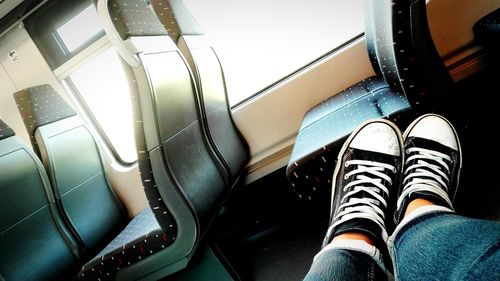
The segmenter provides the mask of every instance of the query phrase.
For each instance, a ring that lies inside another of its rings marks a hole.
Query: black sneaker
[[[420,198],[428,200],[435,204],[453,209],[452,203],[456,195],[461,165],[461,151],[459,139],[457,134],[450,122],[441,116],[433,114],[427,114],[418,118],[408,127],[403,136],[405,147],[405,157],[406,161],[404,167],[403,180],[398,194],[397,209],[395,213],[395,218],[396,222],[400,222],[405,212],[407,206],[413,199]]]
[[[386,214],[388,213],[390,193],[395,192],[398,184],[404,155],[402,137],[400,131],[392,122],[385,120],[375,120],[364,123],[354,131],[346,141],[339,154],[332,182],[332,191],[330,225],[323,243],[323,247],[329,244],[335,236],[348,232],[362,233],[371,238],[377,248],[384,246],[387,239],[386,222]]]

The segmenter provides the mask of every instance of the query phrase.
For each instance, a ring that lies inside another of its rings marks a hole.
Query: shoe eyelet
[[[408,148],[406,151],[407,154],[410,154],[410,150]]]
[[[346,161],[344,165],[345,167],[349,167],[349,163]]]
[[[348,180],[349,177],[346,175],[348,174],[344,175],[344,180]]]

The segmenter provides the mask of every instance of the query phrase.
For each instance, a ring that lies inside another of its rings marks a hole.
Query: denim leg
[[[389,245],[393,258],[396,278],[400,280],[500,280],[500,222],[468,218],[457,215],[451,212],[435,211],[423,212],[419,215],[403,223],[389,239]]]
[[[320,252],[316,256],[310,269],[304,280],[309,281],[351,280],[355,281],[376,280],[387,280],[387,275],[379,265],[381,262],[380,252],[373,247],[363,242],[349,241],[339,243],[333,242]]]

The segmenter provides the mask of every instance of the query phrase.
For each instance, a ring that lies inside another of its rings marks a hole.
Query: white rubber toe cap
[[[387,122],[383,122],[379,121],[370,123],[360,129],[354,137],[351,142],[350,147],[363,150],[377,152],[395,156],[400,156],[401,152],[399,138],[400,138],[398,129],[393,125],[392,126]]]
[[[405,137],[415,137],[432,140],[458,151],[458,143],[455,131],[449,122],[443,117],[436,115],[426,115],[417,121],[408,128],[409,131],[405,132]]]

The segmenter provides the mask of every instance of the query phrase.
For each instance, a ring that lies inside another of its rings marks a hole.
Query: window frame
[[[105,36],[104,28],[92,37],[87,40],[87,42],[72,52],[67,49],[64,42],[56,30],[79,14],[94,3],[89,0],[70,1],[50,1],[39,7],[22,21],[27,31],[46,61],[51,70],[54,71],[63,65],[100,39]]]
[[[113,144],[84,98],[70,77],[77,70],[92,59],[113,47],[105,33],[104,28],[86,40],[81,46],[70,52],[57,30],[69,21],[77,16],[86,9],[94,5],[93,0],[77,0],[73,1],[50,1],[39,6],[23,19],[23,23],[28,33],[47,63],[48,66],[56,78],[64,87],[68,95],[72,98],[77,110],[89,125],[99,139],[106,154],[120,165],[127,168],[133,166],[137,163],[137,159],[131,162],[125,161]]]
[[[60,34],[59,34],[58,30],[71,20],[87,9],[92,8],[93,4],[91,3],[87,6],[83,5],[78,7],[72,15],[72,17],[66,18],[62,21],[58,22],[53,25],[53,29],[51,33],[52,37],[59,47],[67,60],[70,59],[91,45],[105,35],[104,26],[101,30],[90,37],[82,44],[77,48],[72,51],[69,50]]]
[[[241,5],[235,5],[229,0],[218,0],[211,4],[200,2],[196,0],[183,0],[187,9],[203,29],[211,47],[215,50],[226,73],[226,81],[230,106],[233,109],[237,108],[294,76],[349,43],[359,38],[364,32],[363,0],[350,2],[313,1],[305,6],[299,1],[279,1],[265,9],[261,9],[268,2],[262,1],[253,3],[247,1]],[[295,8],[300,6],[304,9],[294,9],[276,18],[276,12],[281,13],[288,3]],[[221,17],[213,17],[213,12],[221,9],[225,10]],[[258,22],[254,22],[255,17],[248,14],[248,9],[259,16]],[[331,17],[331,12],[323,12],[328,11],[340,12],[339,16]],[[226,21],[234,21],[233,27],[227,27]],[[350,27],[343,26],[347,20]],[[233,39],[232,34],[237,34]],[[310,21],[309,15],[313,15]],[[304,55],[294,55],[299,53]],[[331,39],[322,39],[326,37]]]
[[[132,166],[136,164],[138,160],[137,159],[131,162],[125,161],[120,155],[111,141],[95,116],[78,89],[69,76],[72,74],[70,72],[69,75],[60,81],[65,84],[70,91],[70,94],[73,96],[83,112],[84,112],[86,116],[101,138],[104,143],[111,153],[115,160],[123,166],[127,167]],[[107,51],[109,47],[101,49],[101,52]]]
[[[230,106],[231,110],[235,110],[243,106],[247,103],[261,95],[268,93],[272,89],[289,80],[295,76],[308,69],[329,57],[355,42],[365,36],[365,32],[362,32],[357,35],[347,40],[343,43],[335,47],[323,54],[302,66],[283,77],[253,94]]]

